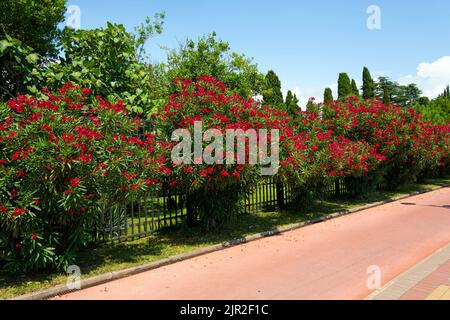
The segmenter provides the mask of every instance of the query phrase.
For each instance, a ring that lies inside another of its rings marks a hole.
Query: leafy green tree
[[[347,73],[341,73],[339,74],[338,83],[338,98],[340,99],[344,99],[347,97],[352,95],[352,88],[350,79]]]
[[[397,104],[402,106],[406,106],[408,103],[408,97],[407,86],[403,86],[398,84],[399,83],[394,82],[394,86],[393,87],[391,96],[391,100]]]
[[[326,88],[324,91],[324,103],[331,102],[334,100],[333,97],[333,96],[331,88]]]
[[[421,106],[426,106],[430,101],[431,100],[427,97],[423,96],[418,98],[416,104],[420,105]]]
[[[64,20],[66,0],[2,0],[0,3],[0,29],[3,39],[6,34],[21,41],[26,46],[31,47],[39,54],[43,56],[50,54],[56,55],[56,41],[60,33],[58,29],[58,24]]]
[[[354,79],[353,78],[351,82],[352,94],[354,96],[358,96],[359,98],[359,90]]]
[[[169,80],[173,80],[177,78],[182,78],[195,80],[199,76],[210,75],[227,85],[230,90],[235,92],[246,98],[249,98],[261,93],[261,87],[264,81],[263,75],[259,72],[256,64],[254,64],[252,59],[238,53],[232,52],[228,43],[218,39],[216,33],[212,33],[201,37],[196,41],[188,39],[186,43],[176,50],[169,50],[167,62],[168,76]],[[174,86],[171,90],[173,92]]]
[[[299,109],[299,104],[298,106],[299,101],[296,95],[294,94],[289,90],[287,93],[286,98],[285,104],[286,106],[286,110],[291,114],[296,114]]]
[[[409,105],[410,105],[416,102],[419,98],[422,93],[422,91],[416,86],[418,85],[411,83],[413,84],[408,84],[408,85],[404,87],[406,98],[407,96],[407,100],[406,104]]]
[[[437,124],[446,124],[450,123],[450,89],[448,85],[444,90],[445,91],[435,99],[431,100],[426,97],[419,97],[413,106],[417,109],[422,113],[423,118]]]
[[[7,35],[6,34],[5,39],[0,40],[0,102],[13,98],[18,94],[26,91],[25,83],[30,80],[30,75],[32,71],[42,59],[31,47],[24,46],[20,40],[14,39]]]
[[[364,99],[368,99],[376,97],[375,96],[375,85],[374,81],[371,76],[370,72],[367,67],[363,67],[363,83],[362,92],[363,90],[362,96]]]
[[[143,113],[148,116],[164,104],[167,94],[167,81],[163,67],[159,65],[152,65],[147,61],[143,47],[146,41],[154,35],[161,33],[164,16],[164,13],[157,13],[153,22],[148,18],[145,23],[138,27],[134,33],[127,31],[123,25],[108,23],[106,28],[87,30],[74,30],[66,28],[61,37],[61,45],[65,55],[58,60],[36,69],[33,73],[34,81],[30,86],[30,91],[36,94],[45,86],[53,90],[57,89],[65,83],[70,81],[82,86],[91,88],[94,94],[107,98],[112,101],[122,99],[129,110],[136,114]]]
[[[281,83],[278,77],[274,71],[270,70],[265,77],[265,84],[263,90],[263,98],[264,104],[274,107],[279,107],[283,105],[283,96],[281,90]]]
[[[419,105],[417,102],[416,107],[422,114],[423,118],[437,124],[446,124],[450,123],[450,98],[445,96],[440,96],[437,98],[432,100],[425,104]]]
[[[376,97],[386,104],[388,104],[394,99],[392,99],[397,85],[393,82],[387,77],[379,77],[375,87],[375,93]]]
[[[0,101],[4,101],[26,91],[25,83],[28,79],[29,73],[33,64],[39,63],[45,63],[44,58],[57,56],[57,40],[60,33],[58,25],[64,18],[66,0],[1,0],[0,6]],[[37,62],[37,57],[42,60]]]
[[[391,103],[391,93],[388,88],[389,87],[384,87],[383,90],[383,95],[382,102],[386,105]]]
[[[401,85],[396,82],[392,81],[386,77],[379,77],[376,86],[375,92],[377,97],[385,103],[393,102],[401,106],[406,106],[414,104],[419,98],[422,92],[417,86],[416,84]]]

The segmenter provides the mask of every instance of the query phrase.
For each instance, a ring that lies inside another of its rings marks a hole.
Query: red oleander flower
[[[169,187],[172,187],[176,185],[177,183],[177,182],[175,179],[173,182],[172,180],[169,184]]]
[[[80,185],[80,179],[78,178],[74,178],[70,180],[70,186],[72,187],[76,187]]]
[[[160,172],[166,175],[170,175],[172,172],[173,171],[169,168],[165,166],[161,166],[159,169]]]
[[[22,169],[20,169],[16,174],[17,177],[25,177],[25,175],[26,175],[24,170]]]
[[[146,184],[149,185],[154,184],[159,180],[155,178],[153,179],[146,179]]]
[[[328,176],[332,177],[336,175],[337,175],[337,171],[335,170],[331,170],[333,171],[328,172]]]
[[[15,210],[14,208],[13,215],[14,216],[20,216],[26,212],[28,210],[21,208],[16,208]]]
[[[31,234],[31,239],[36,239],[37,237],[38,236],[34,233]]]
[[[91,94],[91,89],[89,88],[83,88],[81,91],[83,95],[87,96]]]
[[[7,212],[8,210],[8,208],[2,205],[0,205],[0,213],[3,214]]]

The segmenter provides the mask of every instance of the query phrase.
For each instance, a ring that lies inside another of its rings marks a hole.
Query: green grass
[[[335,212],[352,208],[398,196],[404,194],[450,183],[450,179],[429,179],[425,183],[405,186],[395,192],[376,192],[367,194],[361,197],[354,198],[315,201],[309,207],[301,212],[266,212],[244,216],[223,226],[218,232],[210,233],[205,233],[195,228],[189,229],[183,226],[158,232],[142,239],[120,243],[113,245],[103,245],[85,250],[81,254],[78,263],[85,278],[146,263],[163,259],[178,254],[187,252],[207,246],[242,237],[251,234],[269,230],[285,225],[315,218]],[[0,273],[0,299],[5,299],[65,283],[67,279],[66,274],[45,274],[22,276],[12,276]]]

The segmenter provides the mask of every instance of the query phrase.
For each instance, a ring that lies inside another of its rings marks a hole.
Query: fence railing
[[[101,242],[120,241],[142,237],[149,235],[159,230],[185,223],[188,216],[188,199],[186,195],[181,193],[175,193],[171,191],[164,190],[159,193],[149,193],[138,199],[134,199],[124,206],[115,205],[111,206],[105,206],[101,219],[100,227],[96,235],[97,241]],[[279,209],[283,209],[290,206],[294,200],[294,196],[291,188],[277,181],[276,177],[268,177],[260,181],[252,190],[245,199],[242,204],[244,214],[253,214],[266,211],[274,211]],[[323,189],[323,194],[326,196],[343,195],[346,191],[344,181],[339,180],[334,184],[327,186]]]

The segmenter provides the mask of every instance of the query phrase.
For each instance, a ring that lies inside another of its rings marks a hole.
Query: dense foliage
[[[424,101],[421,103],[416,103],[415,106],[418,111],[422,114],[424,118],[434,123],[439,124],[446,124],[450,123],[450,97],[447,93],[447,88],[446,91],[440,96],[430,101]]]
[[[143,140],[135,137],[140,121],[129,116],[122,102],[112,104],[99,97],[93,97],[89,88],[81,89],[68,83],[56,93],[45,92],[45,100],[22,96],[8,102],[0,108],[0,185],[0,261],[8,271],[17,272],[51,268],[62,269],[73,261],[76,250],[88,241],[96,227],[104,206],[126,201],[131,195],[156,186],[158,174],[157,163],[153,158],[155,148],[153,136],[148,134]]]
[[[413,109],[392,105],[385,105],[377,100],[362,100],[355,98],[350,98],[343,102],[335,102],[321,106],[323,121],[328,121],[331,128],[337,134],[352,140],[364,141],[377,148],[378,151],[386,160],[369,175],[383,176],[386,183],[392,188],[411,180],[415,180],[420,172],[426,168],[437,168],[448,152],[448,136],[439,136],[440,129],[448,130],[448,127],[439,129],[427,122],[423,121],[418,113]],[[446,139],[441,144],[440,138]]]
[[[181,46],[176,50],[170,50],[167,59],[167,78],[172,81],[179,78],[190,79],[195,81],[198,76],[202,76],[206,74],[214,77],[225,84],[229,90],[246,98],[252,97],[260,92],[264,80],[263,75],[259,72],[256,64],[249,58],[244,55],[231,51],[230,45],[226,42],[217,38],[216,33],[212,33],[205,36],[201,37],[196,41],[189,39]],[[171,93],[176,90],[176,86],[171,86]]]
[[[64,54],[59,59],[44,66],[36,67],[33,73],[34,78],[29,84],[32,93],[37,94],[45,86],[54,91],[68,81],[90,88],[94,94],[99,95],[111,101],[122,99],[129,110],[135,114],[143,114],[147,116],[163,105],[167,94],[167,87],[162,67],[158,65],[152,65],[146,61],[143,46],[148,39],[156,34],[161,33],[164,14],[155,14],[154,21],[149,19],[134,32],[128,32],[123,25],[108,23],[106,28],[87,30],[74,30],[66,28],[62,34],[60,44]]]
[[[32,71],[24,57],[37,61],[38,55],[43,62],[48,57],[54,57],[57,53],[57,41],[60,35],[60,31],[57,26],[64,18],[65,6],[66,0],[2,0],[0,3],[0,101],[5,101],[21,93],[25,93],[26,89],[25,83],[27,75]]]
[[[270,109],[262,110],[256,102],[251,99],[245,99],[238,95],[228,91],[226,85],[210,76],[200,76],[194,81],[187,79],[175,79],[177,91],[171,95],[168,103],[162,111],[156,117],[156,124],[160,138],[166,150],[160,161],[162,171],[170,173],[170,186],[180,189],[189,196],[190,202],[194,210],[198,213],[203,226],[208,229],[213,229],[231,217],[233,212],[239,212],[242,201],[259,177],[259,166],[249,164],[249,140],[240,141],[238,137],[232,141],[234,150],[240,142],[245,148],[245,159],[239,159],[239,154],[232,155],[233,165],[228,161],[225,147],[226,141],[226,129],[259,129],[271,116]],[[202,149],[216,161],[212,164],[204,161],[203,154],[196,154],[194,149],[189,144],[189,149],[182,152],[189,163],[175,164],[172,168],[171,151],[177,142],[172,140],[172,133],[177,129],[184,129],[189,131],[192,141],[194,140],[194,122],[201,122],[204,131],[212,128],[222,135],[221,139],[213,137],[201,141]],[[221,156],[222,160],[216,160]]]

